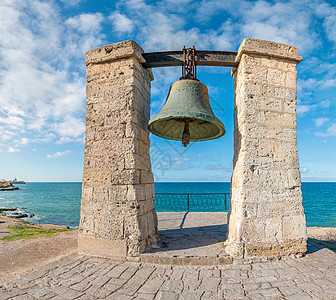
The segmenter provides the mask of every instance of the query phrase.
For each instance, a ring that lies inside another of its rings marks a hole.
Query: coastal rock
[[[23,218],[29,217],[28,216],[28,214],[22,213],[12,213],[11,215],[7,215],[7,216],[18,219]]]
[[[0,213],[3,213],[7,211],[14,211],[17,209],[15,208],[0,208]]]
[[[5,181],[0,181],[0,191],[6,191],[17,190],[20,189],[14,186],[9,182]]]

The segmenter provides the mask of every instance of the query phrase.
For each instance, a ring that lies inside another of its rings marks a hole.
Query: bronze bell
[[[169,91],[164,107],[157,115],[150,119],[148,127],[149,131],[156,135],[167,139],[178,140],[182,140],[183,145],[186,147],[190,141],[204,141],[219,138],[225,134],[225,128],[223,124],[214,114],[210,106],[207,86],[196,79],[182,79],[172,84]]]

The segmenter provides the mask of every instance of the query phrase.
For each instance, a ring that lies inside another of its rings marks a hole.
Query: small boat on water
[[[18,181],[16,177],[14,180],[10,181],[9,182],[13,184],[26,184],[26,182],[22,181]]]

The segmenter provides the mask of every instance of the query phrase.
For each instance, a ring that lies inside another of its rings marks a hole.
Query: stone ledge
[[[93,64],[102,63],[107,61],[116,60],[122,58],[131,57],[135,57],[142,63],[146,61],[142,56],[143,50],[138,44],[131,40],[126,41],[120,42],[100,47],[89,51],[85,53],[85,57],[86,65]]]
[[[302,257],[306,253],[307,249],[307,240],[303,238],[304,239],[290,240],[286,240],[279,243],[246,243],[242,244],[228,241],[224,242],[227,246],[225,250],[228,254],[232,255],[234,259],[239,259],[255,261],[266,259],[267,260],[274,260],[290,258],[295,257]]]
[[[201,257],[203,256],[185,257],[181,256],[179,257],[175,257],[159,256],[148,254],[141,254],[140,257],[142,263],[147,263],[167,265],[191,266],[202,265],[227,265],[233,263],[233,258],[228,255],[224,257],[211,257],[207,256]]]
[[[115,60],[134,57],[141,63],[146,62],[142,55],[144,52],[142,48],[133,40],[128,40],[120,42],[103,46],[89,51],[85,53],[86,66],[89,66],[91,64],[99,64]],[[154,80],[154,77],[150,68],[145,71],[147,71],[151,79]]]
[[[298,63],[302,61],[302,57],[298,55],[298,48],[293,46],[280,43],[257,39],[245,38],[239,48],[238,53],[236,59],[237,62],[240,62],[243,53],[250,54],[255,54],[285,59],[297,62]]]

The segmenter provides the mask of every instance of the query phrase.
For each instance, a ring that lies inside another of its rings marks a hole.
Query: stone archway
[[[235,100],[234,167],[231,189],[231,203],[227,251],[234,257],[279,256],[304,253],[306,249],[306,234],[305,219],[302,204],[301,187],[296,140],[296,64],[301,60],[295,47],[277,43],[246,38],[239,48],[235,66],[232,72],[235,84]],[[79,252],[92,255],[125,258],[137,257],[157,241],[157,218],[154,206],[155,194],[149,154],[149,137],[147,129],[150,110],[150,83],[153,78],[151,71],[144,68],[143,50],[133,41],[126,41],[91,50],[85,54],[87,70],[87,112],[81,214],[79,233]]]

